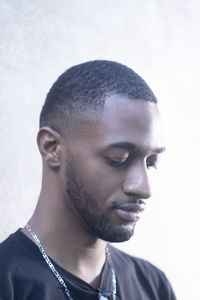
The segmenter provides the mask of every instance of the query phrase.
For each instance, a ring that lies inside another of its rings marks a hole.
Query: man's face
[[[163,151],[161,128],[159,121],[159,112],[156,104],[140,100],[132,100],[116,95],[107,98],[101,119],[92,126],[86,129],[85,133],[78,139],[74,138],[69,147],[67,152],[66,167],[66,189],[68,197],[71,201],[75,218],[81,219],[86,229],[94,235],[104,240],[112,242],[121,242],[129,239],[133,234],[135,225],[144,209],[146,200],[151,196],[149,180],[149,174],[156,165],[159,153]]]

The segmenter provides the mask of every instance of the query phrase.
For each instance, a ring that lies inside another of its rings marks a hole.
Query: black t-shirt
[[[19,230],[7,238],[4,242],[0,244],[0,300],[65,300],[67,297],[62,286],[49,268],[36,245]],[[164,273],[146,261],[128,255],[109,245],[111,255],[114,269],[115,269],[117,281],[117,295],[120,300],[174,300],[176,299],[169,282],[165,277]],[[98,289],[94,288],[82,280],[61,267],[52,260],[55,267],[66,283],[74,300],[98,300]],[[103,269],[100,287],[101,290],[108,291],[112,290],[111,283],[112,281],[110,267],[106,261]]]

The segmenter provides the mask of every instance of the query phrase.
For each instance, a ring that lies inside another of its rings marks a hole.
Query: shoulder
[[[143,273],[147,276],[165,276],[163,272],[158,268],[157,267],[146,260],[133,256],[130,255],[116,248],[111,246],[112,258],[118,266],[123,265],[125,268],[125,266],[131,269],[134,269],[136,272],[139,271]]]
[[[4,241],[0,245],[0,299],[14,300],[16,297],[21,300],[30,299],[56,299],[56,295],[62,293],[58,282],[54,280],[54,276],[49,270],[46,263],[35,244],[18,229],[15,233],[11,235]]]
[[[0,276],[0,286],[2,287],[0,290],[0,298],[5,299],[13,299],[13,292],[14,288],[13,283],[13,278],[15,278],[20,268],[20,259],[18,259],[20,251],[20,246],[17,242],[15,236],[17,232],[13,234],[12,234],[5,240],[1,243],[0,244],[0,271],[1,269]]]
[[[163,271],[151,263],[146,260],[127,254],[111,246],[110,249],[114,267],[121,278],[122,276],[125,281],[125,277],[130,282],[131,279],[134,282],[138,282],[138,284],[142,286],[149,291],[151,290],[152,294],[159,294],[161,299],[176,299],[170,283],[167,278]]]
[[[12,234],[2,242],[0,244],[0,262],[1,264],[5,262],[8,258],[10,260],[12,258],[13,254],[16,250],[16,240],[15,236],[18,232],[17,230],[16,233]]]
[[[0,270],[1,268],[0,276],[7,276],[12,277],[18,274],[29,272],[30,268],[36,268],[37,266],[38,254],[38,250],[34,243],[23,234],[19,228],[15,233],[12,234],[5,240],[0,244]]]
[[[20,234],[20,229],[18,229],[15,233],[11,234],[8,238],[1,243],[0,244],[0,267],[3,272],[1,272],[1,275],[6,274],[4,273],[9,272],[12,270],[16,269],[19,264],[19,263],[22,258],[23,248],[23,244],[21,244],[19,240]]]

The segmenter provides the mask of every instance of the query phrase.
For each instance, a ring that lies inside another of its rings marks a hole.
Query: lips
[[[145,204],[142,200],[142,203],[126,203],[118,205],[114,208],[116,214],[121,220],[125,222],[129,222],[136,223],[139,219],[141,215],[145,208]]]

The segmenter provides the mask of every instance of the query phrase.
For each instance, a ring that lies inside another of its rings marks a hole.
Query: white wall
[[[200,208],[199,199],[199,142],[200,134],[198,129],[199,115],[200,41],[200,2],[193,0],[167,0],[134,0],[103,0],[99,1],[85,0],[39,0],[29,1],[1,0],[0,5],[0,59],[1,63],[0,98],[0,152],[1,156],[0,165],[0,241],[17,228],[24,225],[30,216],[37,201],[41,179],[41,161],[36,147],[35,138],[37,131],[39,113],[48,89],[60,73],[74,64],[93,59],[109,59],[119,61],[131,67],[147,81],[159,99],[165,127],[166,142],[168,150],[164,157],[155,180],[154,195],[143,218],[137,226],[135,237],[129,242],[119,245],[123,250],[151,261],[165,271],[172,283],[179,299],[196,300],[200,299],[200,262],[199,257],[200,249],[199,230],[200,226],[199,215]]]

